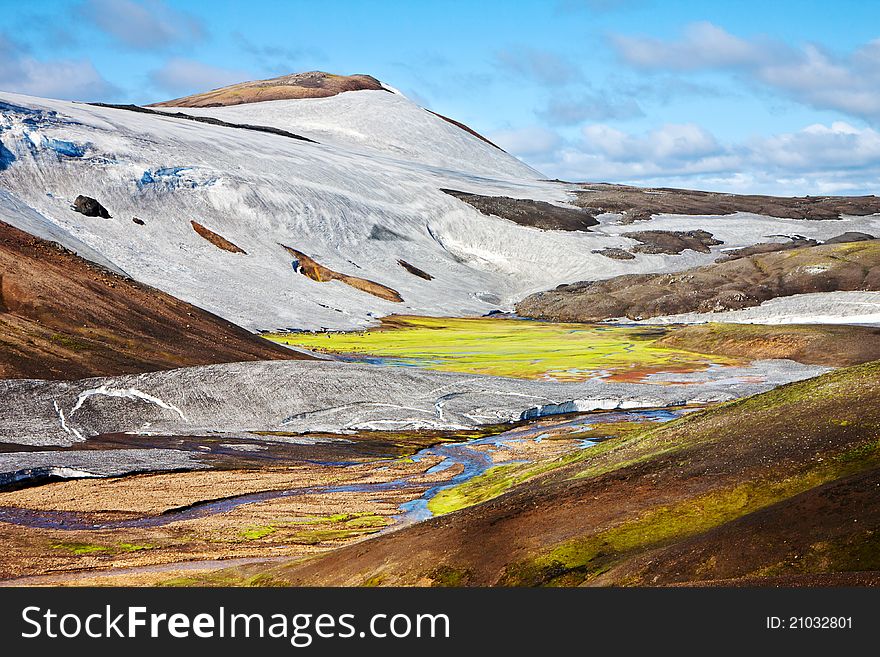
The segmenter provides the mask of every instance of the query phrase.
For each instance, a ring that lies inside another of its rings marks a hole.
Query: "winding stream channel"
[[[425,489],[426,483],[417,479],[425,474],[436,475],[449,471],[450,477],[433,482],[416,498],[401,505],[394,521],[384,531],[432,517],[428,502],[442,490],[462,484],[484,473],[494,466],[528,462],[497,454],[525,441],[541,442],[546,439],[565,440],[565,434],[577,434],[604,423],[629,422],[663,422],[671,420],[692,409],[663,409],[597,412],[564,417],[548,424],[546,417],[540,422],[518,426],[488,437],[453,443],[441,443],[421,450],[410,457],[414,462],[432,458],[441,460],[425,472],[385,482],[378,482],[309,486],[259,492],[200,502],[183,508],[169,510],[161,514],[107,521],[96,521],[79,512],[24,509],[17,507],[0,507],[0,522],[36,528],[60,530],[99,530],[125,528],[152,528],[227,512],[241,506],[286,497],[344,492],[382,493],[409,489],[417,491]],[[571,449],[584,449],[594,445],[594,441],[572,439]],[[378,470],[386,466],[387,461],[372,462]]]

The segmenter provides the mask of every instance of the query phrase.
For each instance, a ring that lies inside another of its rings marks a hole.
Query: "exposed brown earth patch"
[[[741,195],[668,188],[643,188],[603,183],[579,185],[580,190],[576,192],[575,204],[588,210],[591,214],[612,213],[622,213],[624,222],[646,220],[657,214],[718,215],[746,212],[782,218],[817,220],[838,219],[845,215],[862,216],[880,213],[880,196],[830,196],[780,197],[756,195]]]
[[[599,223],[592,215],[577,208],[568,208],[530,199],[516,199],[508,197],[485,196],[448,189],[440,189],[445,193],[455,197],[470,205],[482,213],[503,218],[518,224],[548,230],[585,231]]]
[[[217,107],[275,100],[331,97],[347,91],[368,90],[386,90],[378,80],[368,75],[336,75],[318,71],[285,75],[270,79],[244,82],[202,93],[153,104],[152,107]]]
[[[302,358],[306,356],[270,343],[210,313],[88,262],[54,243],[40,239],[0,222],[0,285],[2,300],[0,317],[0,378],[76,379],[91,376],[109,376],[223,362]]]
[[[223,250],[233,253],[247,254],[244,250],[215,232],[207,228],[198,222],[191,220],[191,224],[195,232],[215,246]]]
[[[295,258],[295,269],[300,273],[317,282],[326,282],[336,280],[340,281],[354,288],[385,300],[395,302],[400,302],[404,300],[396,290],[378,283],[362,278],[340,273],[326,267],[299,251],[284,245],[280,245],[291,255]]]
[[[638,319],[692,312],[717,312],[755,306],[769,299],[798,294],[838,291],[880,290],[880,239],[860,242],[817,246],[749,256],[670,274],[622,275],[603,281],[591,281],[559,286],[555,290],[534,294],[517,304],[516,311],[522,316],[561,321],[591,322],[620,317]]]

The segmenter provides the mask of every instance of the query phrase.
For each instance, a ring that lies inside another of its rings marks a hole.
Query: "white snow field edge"
[[[652,383],[630,384],[592,380],[578,383],[552,382],[432,371],[413,368],[360,365],[330,361],[270,361],[203,366],[160,372],[64,382],[33,380],[0,380],[0,443],[68,446],[103,433],[118,432],[195,435],[280,430],[293,432],[371,430],[458,429],[543,415],[600,409],[645,408],[724,401],[769,390],[777,385],[818,375],[829,368],[804,365],[785,360],[758,361],[745,368],[717,368],[706,372],[702,380],[689,380],[686,384]]]
[[[713,313],[688,313],[650,318],[646,320],[634,321],[623,318],[608,321],[612,323],[633,324],[696,324],[712,322],[766,324],[841,324],[880,325],[880,292],[850,291],[837,291],[780,297],[768,300],[757,306],[738,310]]]
[[[796,233],[824,240],[847,230],[880,233],[880,216],[821,222],[779,220],[746,214],[723,217],[662,217],[625,228],[608,215],[594,232],[543,231],[482,214],[463,202],[438,191],[442,188],[563,203],[570,199],[566,185],[539,180],[540,175],[511,156],[426,111],[400,95],[381,91],[355,91],[324,99],[284,100],[184,112],[215,116],[231,122],[276,126],[323,142],[317,145],[278,135],[76,103],[0,93],[0,220],[59,242],[87,257],[250,329],[351,329],[368,327],[387,314],[480,315],[494,309],[509,309],[528,294],[569,282],[607,278],[618,274],[675,271],[713,261],[721,249],[748,246],[775,233]],[[704,228],[726,242],[708,255],[689,251],[677,256],[640,254],[632,261],[616,261],[591,252],[596,249],[637,244],[618,233],[662,227]],[[393,287],[405,302],[385,301],[337,281],[318,283],[296,273],[281,243],[303,252],[331,269]],[[111,211],[112,219],[88,218],[69,209],[78,194],[95,197]],[[193,219],[247,251],[247,256],[220,250],[192,231]],[[428,282],[404,270],[396,261],[401,258],[436,277]]]

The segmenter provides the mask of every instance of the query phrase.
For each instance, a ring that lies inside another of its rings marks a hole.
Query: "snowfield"
[[[636,322],[626,319],[613,320],[613,323],[660,324],[694,324],[714,322],[765,324],[841,324],[880,325],[880,292],[837,291],[833,292],[806,294],[771,299],[755,307],[732,311],[713,313],[689,313],[652,318],[648,320]]]
[[[386,314],[475,315],[508,308],[529,294],[565,283],[632,273],[675,271],[710,262],[724,249],[747,246],[779,232],[826,238],[852,229],[880,235],[880,217],[827,222],[772,220],[752,214],[721,217],[664,217],[623,227],[610,215],[592,232],[543,231],[482,214],[464,202],[441,192],[442,188],[563,203],[570,199],[567,185],[540,180],[541,175],[509,155],[424,110],[397,93],[358,90],[323,99],[271,101],[230,107],[183,110],[236,123],[274,126],[319,141],[318,145],[278,135],[89,105],[0,93],[0,220],[60,243],[89,258],[252,330],[364,328]],[[642,255],[620,262],[591,252],[596,249],[635,244],[619,233],[635,230],[682,228],[712,231],[726,243],[709,254]],[[339,281],[319,283],[298,273],[290,255],[280,244],[298,250],[329,269],[391,287],[403,297],[402,304],[384,300]],[[110,211],[112,219],[90,218],[69,208],[78,194],[94,197]],[[246,255],[223,251],[193,232],[193,220],[245,250]],[[404,270],[400,258],[435,277],[429,282]]]
[[[657,383],[617,383],[597,379],[581,382],[556,382],[432,371],[415,368],[362,365],[332,361],[275,361],[222,364],[127,376],[94,378],[67,382],[32,380],[0,380],[0,443],[69,446],[100,434],[121,432],[196,435],[250,431],[341,432],[356,430],[453,430],[560,413],[617,408],[651,408],[725,401],[766,391],[780,384],[816,376],[829,368],[801,364],[787,360],[765,360],[742,367],[715,368],[678,382],[657,377]]]

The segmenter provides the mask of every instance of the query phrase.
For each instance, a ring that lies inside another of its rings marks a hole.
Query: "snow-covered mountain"
[[[542,230],[484,214],[440,189],[447,188],[485,195],[536,199],[564,205],[570,199],[570,186],[542,180],[542,175],[470,131],[422,108],[400,94],[386,88],[349,91],[328,97],[275,100],[219,107],[155,108],[152,113],[0,93],[0,218],[24,230],[61,243],[84,256],[251,329],[365,327],[386,314],[480,315],[496,308],[508,309],[527,294],[577,280],[605,278],[618,274],[681,269],[711,261],[718,253],[645,254],[620,262],[593,251],[635,244],[610,217],[590,232]],[[827,237],[849,228],[782,219],[763,230],[743,231],[743,222],[754,218],[718,223],[725,248],[751,244],[767,233],[792,232]],[[112,218],[88,217],[70,209],[77,195],[91,196],[107,208]],[[316,143],[229,124],[272,127],[311,139]],[[177,112],[222,120],[222,124],[208,124],[173,115]],[[241,253],[217,246],[233,244]]]

